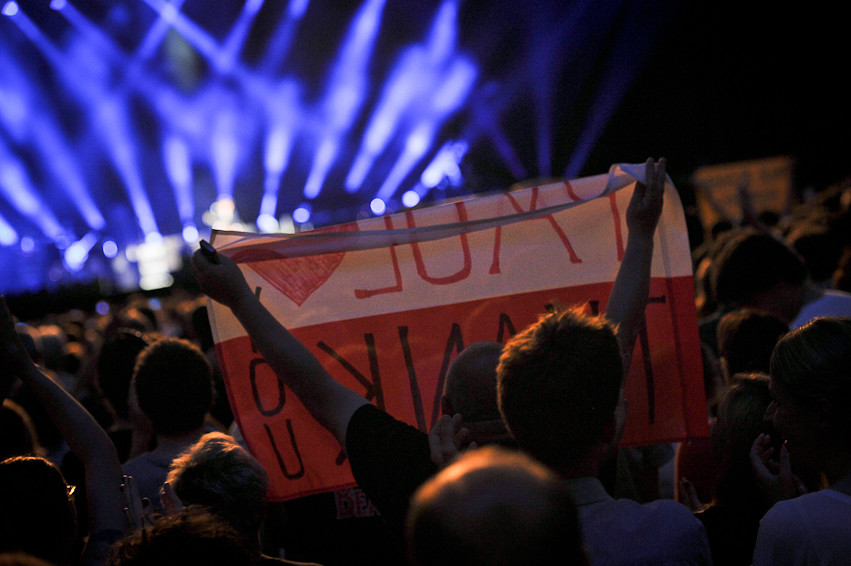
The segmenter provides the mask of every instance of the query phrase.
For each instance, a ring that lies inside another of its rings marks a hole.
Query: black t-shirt
[[[358,409],[351,418],[347,428],[346,449],[355,480],[394,531],[401,535],[404,531],[405,518],[410,498],[419,486],[438,470],[431,458],[427,433],[396,419],[373,405],[367,404]]]

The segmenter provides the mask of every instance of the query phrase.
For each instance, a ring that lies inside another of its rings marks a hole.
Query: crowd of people
[[[668,445],[621,448],[627,408],[623,387],[648,297],[654,236],[662,209],[666,162],[650,160],[625,212],[629,238],[604,314],[591,316],[581,305],[557,305],[507,341],[471,343],[450,365],[442,397],[443,414],[429,434],[400,421],[337,381],[252,292],[238,266],[222,254],[194,253],[191,268],[204,296],[174,294],[155,309],[142,297],[118,305],[103,317],[68,311],[39,321],[19,321],[0,299],[0,565],[265,564],[408,564],[412,566],[542,564],[611,565],[644,564],[851,564],[851,266],[851,189],[838,187],[780,217],[761,217],[748,210],[743,218],[713,227],[693,255],[710,437]],[[268,502],[268,473],[246,448],[227,401],[206,311],[206,296],[231,310],[271,369],[346,452],[358,492],[319,494],[283,503]],[[336,517],[334,497],[361,500],[363,513]],[[668,473],[673,490],[659,489]],[[630,459],[644,462],[641,472],[629,465]],[[644,489],[625,489],[623,478]]]

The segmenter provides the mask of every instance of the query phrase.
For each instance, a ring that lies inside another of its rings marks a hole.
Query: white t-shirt
[[[768,512],[761,521],[754,554],[753,566],[793,565],[798,566],[826,566],[830,565],[845,566],[851,564],[851,496],[831,489],[826,489],[777,503]]]

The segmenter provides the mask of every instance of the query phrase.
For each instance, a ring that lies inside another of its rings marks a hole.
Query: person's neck
[[[182,451],[199,440],[203,433],[203,426],[190,432],[174,435],[165,436],[161,434],[157,434],[157,442],[155,451],[161,453],[171,453],[176,454]]]

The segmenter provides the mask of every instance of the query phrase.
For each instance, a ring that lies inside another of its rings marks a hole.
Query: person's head
[[[115,331],[106,337],[102,344],[96,360],[97,378],[98,385],[118,417],[128,419],[128,404],[129,392],[137,357],[151,342],[139,331],[123,328]]]
[[[831,465],[828,454],[851,453],[851,345],[851,318],[821,317],[785,335],[777,344],[771,359],[770,386],[774,400],[765,415],[771,419],[775,428],[787,443],[791,457],[796,464],[822,471]]]
[[[177,514],[156,519],[152,526],[138,530],[114,544],[107,557],[106,564],[110,566],[148,566],[154,564],[203,564],[209,566],[247,566],[252,563],[253,555],[235,529],[227,523],[201,509],[189,507]]]
[[[761,500],[752,471],[749,455],[753,443],[761,432],[772,432],[767,427],[764,416],[771,401],[768,375],[764,373],[740,373],[732,375],[730,383],[720,401],[716,420],[711,429],[711,440],[718,471],[717,485],[715,491],[717,502],[741,505],[761,504]]]
[[[509,430],[520,448],[561,473],[567,473],[595,452],[601,457],[620,441],[624,415],[618,408],[626,409],[622,391],[623,375],[622,361],[614,328],[602,317],[592,317],[575,307],[571,309],[557,309],[540,317],[538,321],[517,335],[506,345],[498,366],[498,400],[501,413]]]
[[[163,338],[146,347],[138,356],[133,376],[133,382],[139,407],[150,420],[156,434],[166,436],[178,436],[200,429],[213,401],[213,384],[210,364],[197,346],[186,340],[175,338]]]
[[[724,243],[713,264],[712,287],[720,304],[741,307],[752,307],[772,312],[788,323],[794,319],[801,307],[808,274],[804,261],[787,243],[772,234],[752,229],[742,229]]]
[[[40,449],[35,428],[29,415],[20,405],[9,399],[5,399],[0,406],[0,447],[0,461],[13,456],[37,456]]]
[[[231,437],[222,433],[214,432],[206,434],[186,452],[172,462],[167,481],[184,505],[201,505],[228,522],[244,535],[256,541],[259,528],[266,514],[267,505],[268,475],[259,462]]]
[[[720,318],[717,330],[719,352],[727,377],[739,373],[757,372],[768,373],[771,354],[779,338],[789,330],[788,325],[772,313],[755,309],[744,308],[731,311]]]
[[[60,470],[52,463],[42,457],[20,456],[0,461],[0,552],[24,552],[57,564],[72,564],[77,531],[77,516],[70,490]]]
[[[470,345],[459,353],[449,366],[443,391],[442,402],[442,412],[451,415],[459,413],[463,416],[463,426],[469,430],[471,439],[479,445],[493,443],[512,445],[513,441],[507,431],[500,414],[497,402],[496,372],[503,346],[500,342],[482,341]]]
[[[566,485],[544,466],[522,453],[497,446],[489,446],[467,452],[419,488],[413,497],[408,516],[407,531],[409,561],[414,566],[488,565],[493,566],[521,564],[540,565],[553,563],[587,565],[574,501]]]

